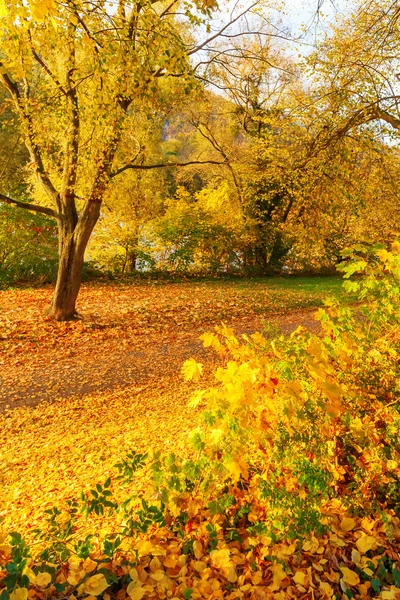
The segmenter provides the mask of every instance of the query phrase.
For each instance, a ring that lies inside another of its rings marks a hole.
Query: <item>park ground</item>
[[[4,526],[29,531],[40,525],[44,510],[74,495],[107,477],[115,463],[130,450],[156,448],[165,451],[184,449],[189,431],[194,427],[196,416],[192,409],[187,408],[187,401],[194,386],[203,387],[211,382],[215,358],[211,351],[203,348],[198,336],[224,322],[238,334],[278,328],[287,334],[301,325],[314,329],[318,326],[312,315],[327,296],[340,296],[341,279],[333,278],[280,278],[274,279],[189,281],[176,283],[153,281],[127,285],[90,283],[83,286],[77,307],[82,317],[75,322],[56,323],[44,316],[51,297],[51,287],[1,291],[0,341],[0,459],[0,518],[5,519]],[[180,371],[183,361],[192,356],[204,364],[204,379],[198,384],[184,382]]]

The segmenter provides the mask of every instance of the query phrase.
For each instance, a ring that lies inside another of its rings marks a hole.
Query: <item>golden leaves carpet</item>
[[[196,422],[196,412],[186,406],[193,383],[183,383],[179,368],[186,357],[200,352],[196,337],[224,319],[238,331],[255,331],[272,313],[274,322],[290,330],[302,322],[313,323],[310,312],[279,313],[319,303],[320,295],[280,289],[275,296],[262,286],[248,285],[243,293],[238,287],[188,283],[181,286],[162,284],[162,294],[156,284],[137,286],[85,286],[81,300],[82,320],[65,324],[51,323],[41,312],[49,300],[50,290],[16,290],[7,292],[2,314],[1,346],[3,366],[3,402],[20,408],[5,411],[0,417],[0,516],[4,530],[21,530],[30,542],[34,529],[43,527],[45,510],[76,497],[110,475],[115,464],[131,450],[143,451],[152,447],[165,452],[188,453],[187,439]],[[400,539],[400,520],[393,517],[391,524],[392,541],[388,541],[385,524],[378,519],[354,519],[338,515],[336,530],[318,539],[313,536],[301,543],[266,544],[252,551],[250,538],[241,548],[237,543],[220,543],[217,549],[206,553],[203,540],[209,535],[200,528],[195,532],[194,555],[183,555],[180,543],[173,539],[144,540],[138,544],[140,562],[130,575],[131,583],[119,592],[118,599],[185,597],[204,598],[335,598],[339,589],[364,599],[379,597],[385,600],[398,599],[400,589],[390,584],[377,593],[371,587],[375,571],[383,561],[398,561],[396,540]],[[98,597],[98,589],[104,591],[104,576],[98,574],[87,579],[83,593]],[[38,573],[32,598],[44,599],[49,595],[47,575]],[[69,577],[90,573],[92,561],[78,561],[68,567]],[[201,354],[206,373],[200,387],[205,387],[213,369],[212,355]],[[146,488],[145,475],[135,476],[133,493]],[[35,404],[42,399],[54,401],[35,406],[22,406],[23,402]],[[132,377],[132,369],[143,369],[142,377]],[[66,398],[53,399],[62,392]]]
[[[305,320],[313,325],[312,312],[289,312],[296,309],[321,304],[327,289],[319,290],[317,281],[298,280],[295,285],[262,281],[160,283],[154,282],[130,285],[85,284],[77,305],[84,318],[73,323],[55,323],[44,315],[52,293],[50,288],[1,291],[0,352],[0,400],[8,410],[0,416],[0,517],[5,518],[5,526],[28,531],[40,525],[44,510],[63,500],[74,497],[82,490],[107,477],[113,465],[129,451],[152,447],[164,451],[185,448],[188,432],[194,427],[193,411],[186,407],[191,387],[181,379],[180,368],[186,358],[193,356],[208,363],[208,373],[212,373],[214,354],[204,350],[197,337],[224,319],[238,331],[254,331],[262,326],[262,320],[274,315],[292,329]],[[341,284],[336,280],[328,281],[334,292]],[[29,407],[50,399],[51,404]]]
[[[328,293],[338,293],[341,281],[336,278],[329,278],[321,284],[317,279],[299,279],[289,284],[286,280],[226,281],[169,283],[155,282],[127,285],[97,283],[84,285],[78,300],[78,310],[83,317],[76,322],[56,323],[46,317],[45,311],[50,302],[52,291],[50,287],[38,289],[19,289],[0,292],[0,408],[34,405],[44,400],[50,400],[135,384],[140,387],[163,375],[176,373],[183,361],[194,353],[204,356],[198,337],[224,320],[234,327],[236,331],[254,331],[262,327],[262,320],[281,317],[293,311],[319,305]]]

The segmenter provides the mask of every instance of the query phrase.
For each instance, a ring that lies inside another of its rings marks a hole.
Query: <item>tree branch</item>
[[[34,164],[37,177],[43,188],[47,194],[58,207],[59,205],[59,195],[48,175],[46,172],[39,147],[35,140],[34,129],[32,120],[32,116],[25,107],[18,87],[8,74],[2,62],[0,62],[0,80],[11,96],[13,100],[15,108],[25,128],[25,144],[27,147],[33,164]]]
[[[43,59],[39,56],[34,47],[30,30],[28,30],[28,34],[31,51],[36,61],[40,64],[43,69],[49,76],[53,81],[60,91],[65,95],[68,94],[60,82],[50,69]]]
[[[384,110],[379,107],[376,107],[372,116],[378,119],[380,119],[388,123],[395,129],[399,131],[400,131],[400,119],[391,114]]]
[[[110,178],[114,177],[119,174],[129,169],[144,170],[163,168],[174,167],[183,167],[193,165],[204,165],[208,164],[219,165],[227,165],[227,160],[221,161],[207,160],[209,161],[190,161],[182,163],[161,163],[150,165],[146,165],[134,164],[130,163],[125,165],[114,171],[110,174]]]
[[[72,222],[76,223],[78,219],[75,201],[75,191],[77,176],[79,152],[80,120],[79,102],[77,90],[74,79],[76,68],[76,58],[75,47],[76,25],[69,20],[68,25],[68,37],[67,41],[68,53],[66,79],[67,88],[66,90],[67,110],[69,118],[69,124],[66,136],[63,171],[61,185],[62,211],[69,216]]]
[[[36,212],[41,213],[59,220],[60,215],[56,213],[53,209],[36,205],[31,203],[21,202],[10,198],[1,193],[0,194],[0,201],[10,205]]]
[[[206,47],[209,43],[218,38],[222,36],[223,32],[227,30],[230,26],[237,22],[240,18],[247,14],[250,10],[259,4],[258,0],[234,18],[232,18],[229,22],[213,35],[208,38],[203,42],[197,46],[196,46],[187,52],[187,55],[190,56],[196,53]]]
[[[197,122],[190,120],[191,124],[199,131],[200,135],[210,143],[215,150],[221,154],[224,159],[224,162],[227,166],[232,176],[233,181],[237,192],[238,198],[240,205],[243,205],[243,200],[242,196],[241,189],[238,179],[234,170],[231,164],[228,156],[223,148],[217,141],[207,125],[203,123]],[[207,134],[202,130],[202,126],[206,129]]]

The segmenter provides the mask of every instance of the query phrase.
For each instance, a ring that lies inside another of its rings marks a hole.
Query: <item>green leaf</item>
[[[380,579],[376,578],[375,578],[370,581],[372,589],[377,593],[379,593],[381,588],[381,583]]]

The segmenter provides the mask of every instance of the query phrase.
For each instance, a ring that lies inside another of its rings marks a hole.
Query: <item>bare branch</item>
[[[74,15],[80,24],[83,28],[86,34],[94,43],[94,49],[97,54],[99,53],[99,47],[102,47],[102,43],[101,45],[93,36],[91,32],[82,17],[81,17],[75,4],[76,3],[71,0],[67,0],[68,4],[72,7],[72,11]]]
[[[213,35],[208,38],[203,42],[197,46],[188,51],[187,55],[190,56],[196,53],[201,50],[214,40],[220,37],[223,33],[225,31],[235,23],[242,17],[247,14],[250,10],[259,4],[258,0],[252,4],[252,5],[235,17],[233,18],[224,26]]]
[[[56,219],[60,219],[60,215],[50,208],[44,207],[30,203],[22,202],[12,199],[1,193],[0,194],[0,202],[3,202],[7,204],[26,209],[30,211],[41,213]]]
[[[195,126],[204,139],[208,141],[216,151],[220,153],[224,159],[224,162],[227,166],[231,174],[237,193],[239,202],[242,206],[243,200],[240,183],[233,168],[228,156],[222,146],[218,142],[215,137],[206,124],[198,122],[197,124],[194,120],[190,121],[193,126]],[[206,131],[206,133],[203,131],[202,126]]]
[[[227,165],[227,160],[221,161],[207,160],[209,161],[190,161],[181,163],[175,162],[177,163],[161,163],[149,165],[134,164],[130,163],[125,165],[114,171],[110,175],[111,178],[129,169],[144,170],[163,168],[174,167],[183,167],[193,165],[204,165],[208,164],[219,165]]]

